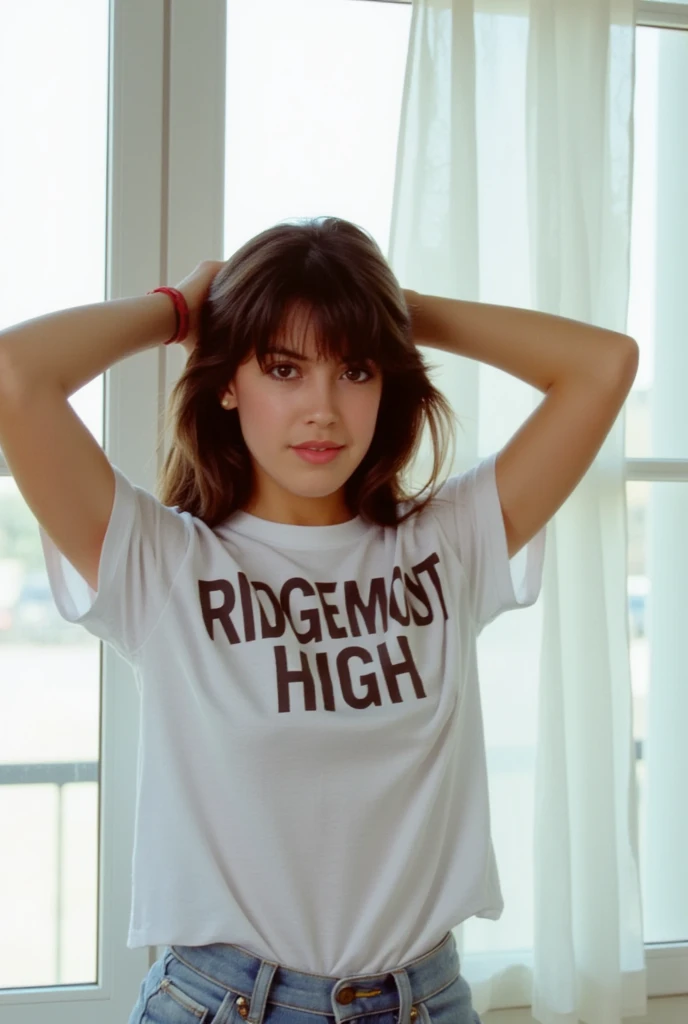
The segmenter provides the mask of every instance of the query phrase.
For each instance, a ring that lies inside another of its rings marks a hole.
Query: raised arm
[[[174,334],[176,318],[173,303],[163,292],[64,310],[28,321],[0,332],[0,447],[20,492],[34,515],[62,553],[94,590],[98,589],[98,572],[102,545],[110,519],[115,493],[115,475],[105,453],[71,407],[69,396],[124,357],[163,342]]]
[[[545,393],[545,398],[498,454],[495,469],[509,556],[513,557],[552,518],[586,473],[619,415],[637,374],[639,351],[636,341],[627,335],[558,316],[525,309],[437,297],[406,290],[405,295],[412,318],[414,339],[417,343],[467,356],[508,372]]]

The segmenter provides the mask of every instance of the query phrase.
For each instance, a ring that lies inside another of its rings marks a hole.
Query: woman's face
[[[332,360],[317,361],[313,336],[310,329],[301,343],[301,331],[294,337],[284,333],[279,345],[294,351],[294,355],[269,353],[263,371],[255,356],[240,366],[226,393],[230,400],[225,408],[237,408],[241,429],[253,462],[255,486],[251,500],[244,510],[267,520],[296,525],[333,525],[353,518],[344,501],[344,485],[366,455],[374,434],[382,390],[382,374],[376,366],[355,367]],[[308,441],[326,441],[342,446],[329,462],[309,462],[293,448]]]

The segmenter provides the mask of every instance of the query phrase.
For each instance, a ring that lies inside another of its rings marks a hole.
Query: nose
[[[321,425],[328,425],[336,422],[339,417],[336,383],[329,374],[319,375],[315,373],[311,377],[308,385],[304,390],[305,418],[307,422],[317,423]]]

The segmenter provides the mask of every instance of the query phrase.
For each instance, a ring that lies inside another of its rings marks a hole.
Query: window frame
[[[167,0],[109,0],[107,209],[105,299],[139,295],[160,284],[174,283],[188,274],[201,259],[223,259],[226,14],[225,0],[205,0],[203,5],[173,5]],[[61,985],[0,990],[0,1018],[6,1012],[16,1024],[35,1024],[49,1006],[53,1024],[89,1024],[94,1019],[111,1024],[127,1019],[137,999],[142,980],[163,950],[162,945],[130,949],[125,945],[129,921],[139,723],[139,695],[131,667],[107,645],[101,644],[101,720],[98,900],[98,983],[91,985]],[[153,492],[165,447],[157,445],[169,390],[184,362],[181,346],[160,346],[137,353],[109,368],[103,376],[103,447],[109,459],[136,484]],[[0,476],[11,475],[0,453]]]

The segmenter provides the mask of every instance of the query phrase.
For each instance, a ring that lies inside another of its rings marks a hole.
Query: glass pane
[[[533,943],[533,847],[534,801],[539,663],[542,640],[543,603],[539,600],[533,607],[502,615],[479,637],[477,646],[481,697],[486,743],[492,835],[505,906],[497,927],[490,919],[472,917],[463,924],[463,950],[471,954],[530,949]],[[519,579],[524,571],[526,553],[524,549],[515,560],[514,575]]]
[[[100,644],[90,633],[61,619],[51,598],[36,521],[6,470],[0,473],[0,563],[0,817],[13,839],[0,845],[0,988],[97,983],[100,688]],[[75,0],[58,6],[49,0],[23,0],[21,4],[5,5],[0,15],[0,128],[3,142],[0,166],[0,278],[3,282],[0,329],[57,309],[105,300],[105,282],[109,0]],[[97,378],[71,398],[72,405],[101,446],[103,442],[103,378]]]
[[[225,202],[225,259],[251,236],[279,221],[299,217],[337,215],[361,225],[387,250],[392,208],[392,187],[412,5],[392,3],[353,3],[349,0],[255,0],[251,3],[227,3],[227,108]],[[336,39],[336,60],[326,42]]]
[[[682,99],[688,89],[688,32],[640,27],[637,31],[637,68],[635,102],[634,176],[630,296],[627,332],[637,339],[641,350],[639,371],[627,404],[626,453],[632,458],[688,459],[688,446],[679,440],[676,424],[685,414],[683,383],[688,377],[688,349],[684,343],[688,327],[684,269],[688,261],[688,208],[684,184],[688,178],[688,137]]]
[[[688,719],[688,702],[684,650],[685,610],[688,606],[688,546],[685,541],[685,524],[688,513],[688,483],[627,483],[629,544],[629,608],[631,647],[631,661],[639,802],[639,825],[645,937],[647,942],[688,942],[688,888],[685,883],[684,854],[688,840],[688,819],[685,814],[684,780],[688,777],[688,746],[685,741],[685,724]]]

